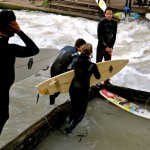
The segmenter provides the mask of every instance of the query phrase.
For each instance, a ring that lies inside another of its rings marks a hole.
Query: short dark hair
[[[78,48],[86,43],[86,41],[84,39],[80,38],[78,39],[77,39],[75,43],[75,47],[79,47]]]
[[[107,10],[113,11],[114,10],[110,7],[107,7],[105,11],[105,14]]]
[[[2,10],[0,13],[0,30],[5,30],[8,26],[11,21],[16,21],[16,17],[13,11],[11,10]]]

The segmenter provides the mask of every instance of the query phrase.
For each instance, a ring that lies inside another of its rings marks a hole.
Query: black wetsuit
[[[96,79],[100,79],[100,74],[98,70],[98,68],[96,64],[89,61],[89,57],[88,57],[82,53],[81,53],[77,59],[77,60],[74,65],[74,69],[75,75],[71,83],[69,91],[70,96],[71,100],[72,109],[70,114],[69,123],[70,123],[68,127],[67,129],[66,127],[66,132],[68,133],[72,131],[75,127],[83,118],[85,114],[87,108],[88,100],[88,96],[90,84],[90,78],[93,73]]]
[[[129,6],[127,5],[131,6],[132,0],[126,0],[125,6]]]
[[[5,123],[9,117],[9,91],[11,86],[14,82],[15,76],[15,67],[14,69],[15,61],[16,57],[27,57],[35,55],[39,52],[39,50],[37,46],[35,44],[24,32],[20,31],[18,34],[18,35],[22,40],[25,44],[27,46],[20,46],[16,44],[8,44],[8,38],[2,37],[0,37],[0,48],[1,54],[0,63],[1,67],[0,80],[0,85],[1,83],[0,90],[0,134],[2,130]]]
[[[111,54],[108,54],[105,50],[106,47],[113,48],[116,38],[117,28],[117,22],[113,20],[110,20],[110,21],[106,19],[104,19],[100,21],[98,25],[97,31],[98,41],[97,49],[96,62],[101,62],[104,56],[105,61],[107,60],[111,60]]]
[[[52,77],[59,74],[63,73],[70,70],[69,68],[68,70],[68,66],[72,63],[73,58],[73,54],[77,54],[78,56],[78,52],[76,48],[72,46],[65,46],[65,47],[61,49],[60,53],[54,62],[51,68],[51,77]]]
[[[138,0],[138,2],[139,8],[142,4],[142,0]]]
[[[51,77],[53,77],[60,74],[70,70],[72,69],[72,65],[69,69],[68,67],[72,64],[73,58],[77,57],[79,55],[77,49],[75,47],[71,46],[65,46],[65,47],[61,49],[60,53],[54,62],[51,68]],[[50,95],[50,104],[54,104],[55,100],[55,98],[59,95],[59,91],[58,93],[53,94],[55,95]]]

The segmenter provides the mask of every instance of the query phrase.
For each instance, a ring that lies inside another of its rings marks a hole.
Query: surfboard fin
[[[38,102],[39,98],[39,94],[37,94],[37,98],[36,105]]]
[[[50,86],[55,84],[59,81],[56,79],[50,81],[52,82],[48,85]]]
[[[42,95],[43,95],[47,92],[47,88],[43,89],[40,89],[38,93]]]
[[[59,81],[55,79],[53,81],[52,79],[48,87],[46,88],[41,89],[37,92],[39,93],[37,94],[44,95],[46,94],[46,96],[49,92],[50,94],[49,87],[50,87],[54,85]]]

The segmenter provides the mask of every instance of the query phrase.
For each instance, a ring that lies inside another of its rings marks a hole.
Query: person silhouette
[[[39,49],[33,41],[21,30],[19,25],[16,21],[16,17],[13,11],[11,10],[2,10],[0,13],[0,42],[1,56],[0,60],[1,68],[2,71],[0,75],[0,84],[1,82],[0,91],[0,135],[5,124],[9,117],[9,91],[11,87],[14,82],[15,78],[15,61],[16,57],[29,57],[35,55],[39,53]],[[10,44],[8,43],[9,39],[15,35],[16,33],[24,43],[25,45],[26,46],[21,46],[17,44]]]

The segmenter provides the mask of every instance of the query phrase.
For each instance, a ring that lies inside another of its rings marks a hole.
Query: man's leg
[[[2,91],[1,95],[0,106],[0,135],[1,133],[3,128],[5,124],[9,117],[9,92],[5,92],[4,90],[0,90]]]
[[[55,95],[51,95],[49,96],[50,104],[51,105],[55,104],[55,98],[61,93],[59,92],[55,93],[53,94]]]

